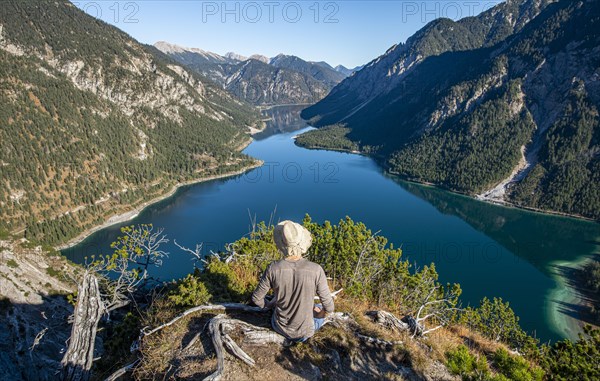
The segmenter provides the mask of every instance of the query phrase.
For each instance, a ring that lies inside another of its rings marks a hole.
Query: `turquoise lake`
[[[308,213],[316,221],[338,221],[346,216],[365,223],[373,232],[378,231],[397,247],[401,246],[405,257],[418,266],[435,263],[441,281],[461,283],[463,306],[476,305],[484,297],[503,297],[519,315],[523,327],[544,341],[574,336],[576,332],[568,329],[577,310],[570,300],[574,294],[562,284],[559,274],[565,269],[598,252],[600,241],[600,224],[563,217],[546,215],[489,204],[434,188],[406,182],[385,174],[371,158],[347,153],[305,149],[295,146],[293,137],[310,127],[298,118],[299,107],[282,108],[265,111],[272,119],[265,131],[255,136],[255,140],[244,152],[265,162],[264,166],[235,177],[196,184],[179,189],[175,195],[147,208],[133,220],[96,232],[79,245],[63,251],[66,256],[79,263],[89,255],[110,252],[110,244],[119,234],[119,226],[146,223],[163,228],[171,242],[164,247],[170,254],[162,267],[151,269],[152,274],[167,280],[180,278],[194,269],[191,257],[172,244],[174,238],[179,244],[190,247],[202,242],[204,252],[221,250],[225,245],[248,233],[252,218],[268,221],[274,214],[274,221],[287,219],[300,220]]]

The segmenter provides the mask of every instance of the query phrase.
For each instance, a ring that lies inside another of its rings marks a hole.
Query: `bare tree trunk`
[[[104,311],[104,307],[102,302],[97,278],[90,272],[85,272],[82,283],[78,286],[78,298],[74,314],[74,318],[69,345],[67,350],[61,362],[62,367],[61,374],[62,381],[86,381],[90,378],[93,359],[93,353],[98,323]]]
[[[221,329],[221,322],[225,317],[227,315],[221,314],[210,320],[209,325],[209,332],[210,332],[217,359],[217,370],[212,374],[205,378],[204,381],[217,381],[221,379],[224,368],[224,352]]]

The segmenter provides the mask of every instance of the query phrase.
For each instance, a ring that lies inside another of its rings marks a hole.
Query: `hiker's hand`
[[[314,318],[325,318],[326,314],[325,310],[316,306],[315,306],[313,310],[313,314]]]
[[[265,299],[265,309],[270,309],[274,308],[274,307],[276,303],[276,299],[274,297],[270,299]]]

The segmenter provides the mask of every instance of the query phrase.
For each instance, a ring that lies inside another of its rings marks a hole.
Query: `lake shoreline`
[[[583,333],[583,329],[586,324],[591,324],[584,321],[585,308],[589,308],[589,302],[577,287],[576,284],[570,284],[569,281],[580,283],[582,279],[571,279],[557,271],[552,276],[557,283],[557,287],[550,291],[547,300],[549,304],[548,311],[549,319],[558,331],[566,333],[569,339],[577,341],[579,333]],[[573,271],[579,271],[589,263],[595,260],[594,256],[581,258],[572,262],[560,261],[551,264],[558,269],[562,266],[567,267]],[[566,313],[559,310],[561,304],[576,306],[576,316],[570,316]]]
[[[260,167],[265,163],[261,160],[256,160],[254,164],[246,166],[238,170],[191,180],[175,184],[170,191],[164,194],[147,201],[127,212],[111,216],[103,224],[97,225],[83,231],[79,235],[65,243],[54,247],[58,251],[69,249],[81,243],[93,234],[99,231],[114,225],[129,221],[135,218],[145,209],[150,206],[174,196],[180,188],[209,181],[231,177],[240,175],[250,170]],[[251,140],[240,149],[242,150],[252,142]]]
[[[548,292],[546,300],[547,315],[554,329],[563,334],[571,340],[576,340],[586,324],[581,314],[588,305],[584,296],[579,293],[575,284],[582,281],[577,278],[572,278],[560,273],[555,273],[551,276],[557,283],[556,287]],[[422,186],[434,188],[477,201],[505,208],[520,210],[541,215],[565,218],[595,223],[599,221],[583,216],[554,211],[550,211],[518,205],[505,201],[500,201],[453,190],[438,184],[412,179],[390,170],[382,157],[358,151],[338,148],[330,148],[315,146],[306,146],[299,144],[295,141],[296,145],[302,148],[313,150],[321,150],[356,154],[373,159],[381,169],[385,176],[394,176],[404,181]],[[586,257],[571,262],[567,261],[557,262],[552,265],[556,266],[564,266],[574,269],[579,269],[593,259]],[[559,310],[561,304],[576,306],[575,316],[570,316]]]
[[[406,182],[432,187],[455,194],[460,195],[479,201],[508,208],[512,208],[545,215],[557,216],[571,218],[591,222],[600,223],[600,222],[592,218],[579,215],[566,213],[557,211],[547,210],[514,204],[508,201],[500,201],[487,198],[481,198],[476,195],[458,191],[451,189],[439,184],[428,182],[404,176],[389,169],[382,157],[355,150],[350,150],[339,148],[331,148],[316,146],[306,146],[295,143],[299,147],[312,150],[321,150],[348,153],[349,154],[355,154],[371,158],[380,166],[385,174],[396,176]]]
[[[317,181],[312,168],[294,183],[284,171],[270,171],[269,176],[254,176],[261,172],[261,168],[253,170],[245,182],[240,176],[186,187],[175,195],[147,209],[135,219],[95,233],[79,245],[63,251],[63,255],[80,264],[86,256],[103,251],[120,235],[119,227],[143,222],[154,224],[177,236],[177,240],[191,247],[198,242],[204,243],[204,253],[222,250],[225,245],[248,233],[248,210],[257,220],[273,219],[274,209],[278,219],[302,220],[308,212],[315,221],[335,221],[348,216],[384,233],[391,243],[405,246],[405,255],[418,263],[435,263],[443,282],[457,282],[466,290],[463,303],[477,305],[483,296],[497,296],[509,301],[516,314],[522,319],[523,329],[536,334],[541,340],[554,342],[566,338],[566,332],[558,333],[548,314],[549,307],[564,313],[563,305],[546,301],[559,283],[552,277],[550,263],[554,261],[571,261],[585,256],[596,248],[589,243],[597,240],[600,226],[579,220],[523,211],[519,209],[499,207],[431,186],[424,186],[402,181],[397,176],[389,175],[370,157],[327,150],[308,150],[296,146],[292,137],[312,128],[285,128],[295,122],[281,112],[275,116],[265,136],[257,136],[244,153],[267,163],[295,163],[303,170],[318,163],[321,170],[325,171],[325,164],[335,162],[337,166],[331,181],[326,181],[329,171],[319,173]],[[162,279],[179,279],[189,274],[190,265],[188,256],[173,255],[168,266],[155,269],[152,275]],[[169,190],[174,183],[167,183],[160,192],[137,202],[143,202]],[[510,287],[504,286],[505,272],[515,279]],[[179,252],[171,241],[165,248],[170,252]],[[572,272],[559,272],[571,284]],[[116,214],[126,211],[123,207]]]

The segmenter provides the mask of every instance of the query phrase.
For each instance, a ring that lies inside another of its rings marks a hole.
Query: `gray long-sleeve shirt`
[[[313,311],[315,294],[319,297],[325,311],[329,313],[334,312],[334,303],[327,282],[326,276],[321,266],[306,259],[291,261],[286,259],[271,263],[261,278],[258,286],[252,296],[252,301],[259,307],[265,307],[264,298],[269,290],[273,288],[275,304],[273,319],[273,327],[276,331],[290,339],[307,338],[314,334],[314,328]]]

